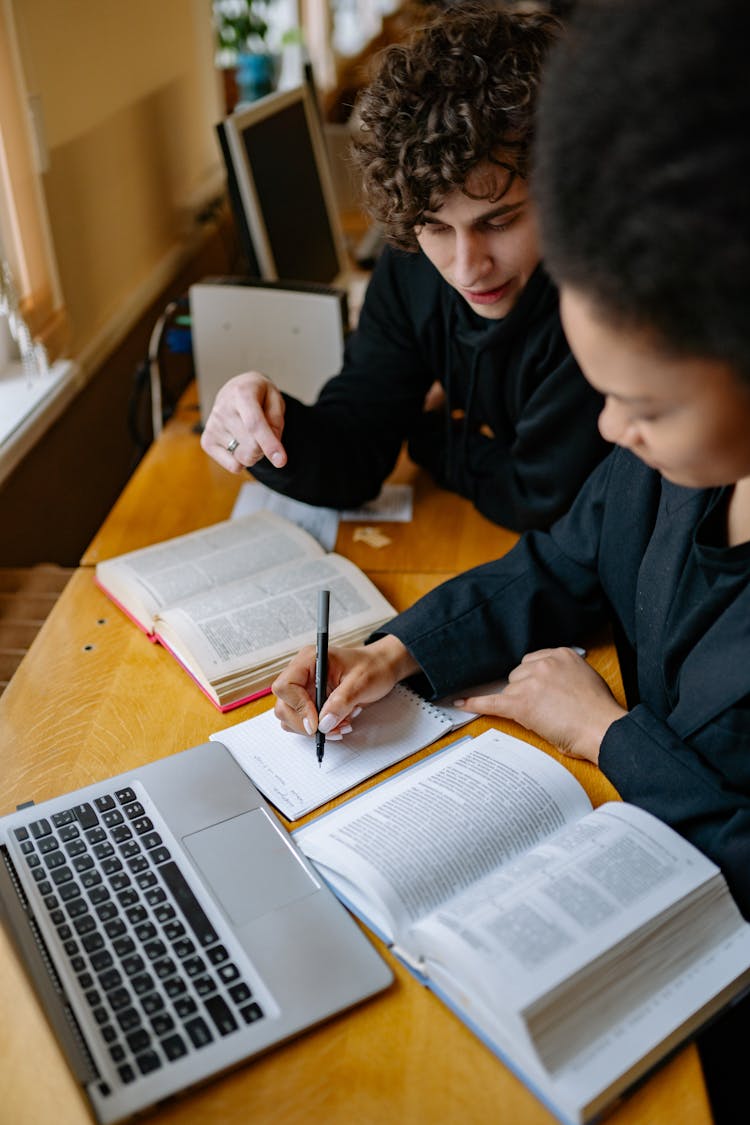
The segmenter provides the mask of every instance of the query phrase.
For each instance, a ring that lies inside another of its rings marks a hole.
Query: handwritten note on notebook
[[[354,730],[340,741],[327,741],[322,766],[317,765],[313,738],[283,732],[272,710],[211,735],[211,740],[222,742],[258,788],[289,820],[295,820],[369,777],[433,742],[473,717],[461,712],[457,723],[442,710],[427,702],[403,685],[398,685],[386,697],[366,707],[354,723]]]

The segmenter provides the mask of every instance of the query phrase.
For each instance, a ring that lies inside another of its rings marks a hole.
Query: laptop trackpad
[[[184,837],[183,844],[203,876],[209,888],[234,923],[242,925],[317,891],[317,884],[304,868],[296,855],[262,809],[255,809]]]

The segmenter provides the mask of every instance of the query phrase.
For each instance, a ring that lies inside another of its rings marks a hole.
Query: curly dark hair
[[[352,161],[360,177],[366,209],[382,225],[389,241],[405,250],[418,249],[414,230],[422,224],[425,211],[436,211],[454,190],[465,190],[467,177],[479,163],[490,160],[508,171],[501,196],[517,176],[528,179],[536,99],[543,59],[561,29],[558,21],[545,13],[519,14],[472,3],[442,13],[403,44],[392,46],[379,55],[377,74],[359,96],[356,107],[361,129],[352,144]],[[491,198],[492,184],[483,189],[477,198]]]
[[[694,0],[656,4],[651,0],[588,0],[577,5],[565,37],[548,62],[541,92],[532,190],[538,206],[545,264],[559,284],[572,286],[588,298],[605,321],[619,327],[645,329],[666,354],[716,359],[729,363],[738,376],[750,382],[750,132],[750,84],[748,80],[746,0]]]

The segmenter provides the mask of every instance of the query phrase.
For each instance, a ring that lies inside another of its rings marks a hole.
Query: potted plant
[[[213,0],[213,13],[217,44],[216,63],[222,69],[234,69],[240,102],[249,102],[273,90],[278,64],[276,56],[269,50],[266,40],[269,28],[266,18],[267,8],[274,0]]]

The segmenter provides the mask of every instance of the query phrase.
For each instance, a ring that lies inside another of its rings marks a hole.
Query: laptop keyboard
[[[246,977],[218,933],[165,842],[168,835],[155,809],[132,787],[123,787],[13,830],[82,997],[121,1083],[128,1084],[264,1017]]]

